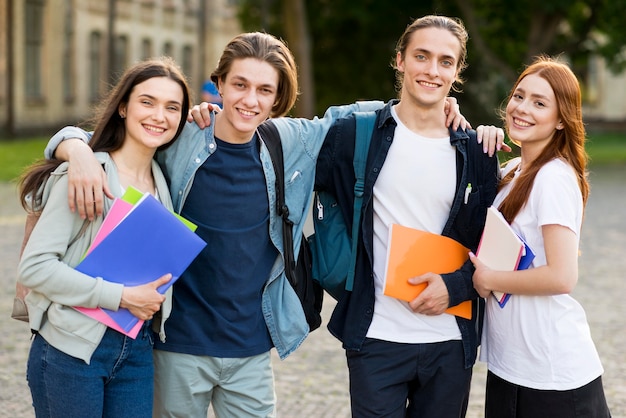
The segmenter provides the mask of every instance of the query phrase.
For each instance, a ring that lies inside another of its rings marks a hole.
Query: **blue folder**
[[[178,218],[151,195],[146,195],[133,209],[81,262],[75,269],[93,277],[100,277],[109,282],[121,283],[128,287],[149,283],[168,273],[172,274],[171,281],[157,289],[162,294],[181,276],[184,271],[207,244]],[[105,310],[124,330],[129,331],[139,320],[126,309],[121,308],[117,311]]]

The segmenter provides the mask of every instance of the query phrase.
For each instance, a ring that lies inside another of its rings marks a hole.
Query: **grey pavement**
[[[626,417],[626,220],[626,166],[592,169],[591,175],[592,189],[581,240],[580,276],[574,295],[586,310],[592,334],[605,369],[603,380],[606,394],[613,417]],[[324,323],[320,329],[313,332],[295,354],[281,362],[273,351],[279,417],[349,417],[350,413],[345,358],[340,343],[329,334],[325,326],[333,307],[332,299],[327,296],[323,312]],[[18,252],[23,230],[24,213],[17,202],[15,185],[0,182],[0,418],[29,418],[34,416],[30,403],[30,394],[24,377],[26,360],[30,341],[30,333],[26,324],[10,319]],[[478,362],[474,369],[468,418],[482,418],[486,367]]]

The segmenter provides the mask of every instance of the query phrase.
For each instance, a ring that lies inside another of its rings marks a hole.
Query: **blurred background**
[[[606,0],[461,0],[434,1],[396,0],[389,2],[377,0],[0,0],[0,139],[12,139],[35,135],[49,136],[61,126],[80,123],[89,116],[92,108],[127,65],[144,58],[169,54],[182,66],[194,89],[196,102],[201,101],[203,84],[209,77],[225,44],[239,32],[258,30],[269,32],[285,40],[294,53],[299,66],[301,94],[292,115],[309,117],[321,114],[329,105],[348,103],[360,99],[390,99],[396,97],[393,71],[390,65],[397,40],[411,20],[426,14],[441,14],[461,18],[469,32],[469,67],[464,73],[463,92],[457,95],[463,114],[476,126],[482,123],[501,124],[495,113],[521,69],[540,53],[559,55],[571,63],[583,86],[587,129],[626,132],[626,32],[623,22],[626,11],[626,1]]]
[[[626,377],[624,320],[626,316],[623,250],[626,246],[623,212],[615,209],[626,206],[623,180],[626,174],[626,0],[258,0],[0,0],[0,229],[0,374],[0,418],[32,417],[24,370],[30,334],[22,323],[8,319],[12,299],[18,252],[25,216],[17,201],[15,179],[26,165],[42,157],[45,141],[62,126],[80,124],[90,116],[93,108],[124,68],[140,59],[169,54],[182,66],[194,90],[196,103],[202,99],[203,87],[227,42],[242,31],[267,31],[287,41],[299,64],[301,95],[291,115],[309,117],[321,114],[329,105],[348,103],[361,99],[388,100],[397,96],[391,64],[396,41],[414,18],[433,13],[461,18],[469,32],[469,67],[465,72],[464,92],[456,95],[462,111],[474,125],[490,123],[501,125],[496,113],[518,73],[539,53],[558,55],[569,61],[583,86],[585,120],[589,137],[586,147],[591,157],[592,193],[584,231],[578,296],[588,311],[592,331],[605,367],[605,389],[614,416],[626,417]],[[315,332],[287,362],[275,361],[280,416],[349,416],[345,359],[340,343],[323,330]],[[469,417],[481,417],[484,392],[484,363],[475,368]]]

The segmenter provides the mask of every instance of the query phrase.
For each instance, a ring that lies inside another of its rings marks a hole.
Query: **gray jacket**
[[[67,200],[68,190],[67,163],[62,163],[52,174],[44,186],[42,200],[45,206],[24,250],[18,269],[18,280],[31,289],[26,299],[29,312],[30,328],[42,335],[49,344],[69,355],[82,359],[88,364],[93,353],[99,344],[107,327],[103,324],[75,310],[72,306],[81,306],[91,308],[100,307],[117,311],[121,300],[123,285],[106,281],[98,277],[92,278],[74,269],[91,243],[103,221],[102,215],[91,222],[82,220],[77,213],[70,212]],[[96,157],[106,171],[109,188],[115,196],[122,196],[122,190],[116,168],[108,153],[95,153]],[[168,209],[172,209],[171,199],[165,179],[157,163],[153,160],[152,169],[160,200]],[[171,298],[168,297],[162,307],[162,316],[166,318],[171,310]],[[104,215],[109,211],[113,201],[105,198]],[[85,223],[84,232],[76,239]]]

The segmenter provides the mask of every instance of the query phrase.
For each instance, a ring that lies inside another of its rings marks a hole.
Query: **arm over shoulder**
[[[88,132],[80,128],[72,126],[66,126],[56,133],[49,141],[44,151],[44,156],[47,160],[53,158],[55,153],[56,149],[61,142],[67,139],[76,138],[88,143],[91,138],[92,134],[91,132]]]

